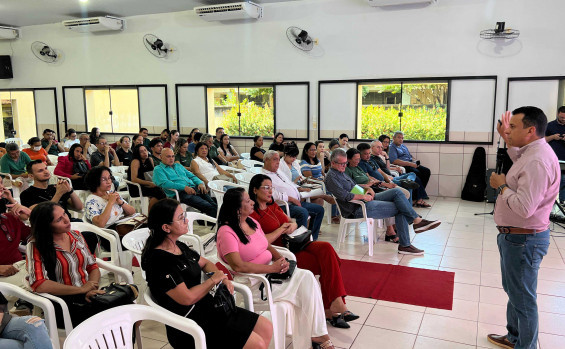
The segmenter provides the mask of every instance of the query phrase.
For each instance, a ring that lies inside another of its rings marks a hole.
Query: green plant
[[[433,107],[403,107],[402,128],[405,140],[416,140],[439,141],[445,140],[446,124],[446,108],[438,105]],[[374,105],[362,106],[361,115],[361,139],[376,139],[382,134],[386,134],[392,136],[392,133],[400,129],[400,124],[398,114],[398,108]]]
[[[237,96],[231,89],[222,103],[224,105],[230,105],[235,106],[224,112],[223,111],[220,126],[224,127],[226,133],[231,135],[242,136],[269,135],[274,135],[274,114],[273,109],[267,101],[264,106],[258,105],[255,102],[249,101],[247,97],[239,102],[239,110],[242,117],[238,116],[238,106]],[[256,89],[251,96],[266,95],[266,100],[270,99],[266,89]],[[272,88],[270,96],[272,100]]]

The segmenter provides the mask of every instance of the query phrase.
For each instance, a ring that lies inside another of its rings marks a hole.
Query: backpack
[[[474,153],[471,165],[460,197],[464,200],[479,202],[484,201],[485,197],[486,183],[485,179],[486,167],[486,150],[482,147],[477,147]]]

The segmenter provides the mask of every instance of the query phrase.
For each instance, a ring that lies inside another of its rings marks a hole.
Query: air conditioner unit
[[[125,20],[120,18],[109,16],[101,17],[84,18],[73,20],[66,20],[61,23],[68,29],[77,32],[89,32],[110,31],[123,30],[125,25]]]
[[[259,5],[252,2],[241,2],[239,3],[232,3],[207,6],[195,7],[194,10],[199,17],[207,21],[220,21],[242,19],[257,19],[262,18],[263,12],[263,8]]]
[[[4,39],[7,40],[20,38],[20,29],[12,27],[0,26],[0,40]]]
[[[369,5],[374,7],[395,6],[399,5],[420,4],[433,4],[437,3],[438,0],[368,0]]]

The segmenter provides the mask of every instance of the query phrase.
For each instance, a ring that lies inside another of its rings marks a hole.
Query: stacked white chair
[[[208,185],[210,189],[214,194],[216,198],[218,207],[218,215],[223,202],[223,197],[226,191],[224,188],[225,186],[238,187],[244,188],[246,191],[248,187],[244,186],[246,185],[238,184],[234,183],[223,180],[213,180],[208,182]]]
[[[250,169],[255,167],[262,168],[264,164],[261,162],[254,160],[245,160],[241,161],[242,166],[244,167],[246,171],[250,172]]]

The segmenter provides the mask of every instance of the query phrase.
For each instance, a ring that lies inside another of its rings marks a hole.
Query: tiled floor
[[[508,298],[501,287],[499,261],[496,243],[497,232],[491,215],[475,216],[475,212],[491,212],[491,204],[468,202],[452,198],[432,198],[433,208],[417,210],[425,218],[441,219],[443,223],[439,228],[413,237],[413,245],[426,250],[425,256],[403,256],[396,253],[397,245],[380,240],[376,243],[373,256],[368,256],[368,246],[362,240],[363,227],[358,235],[351,233],[338,251],[336,242],[338,225],[323,225],[320,240],[331,242],[342,258],[372,262],[397,264],[421,268],[455,271],[455,282],[453,310],[449,311],[354,297],[347,297],[348,308],[362,317],[353,322],[350,329],[337,329],[328,325],[331,338],[336,347],[357,349],[372,348],[403,349],[446,349],[497,348],[486,341],[487,333],[505,333],[505,305]],[[540,315],[539,348],[544,349],[565,348],[565,233],[553,235],[548,255],[544,259],[539,273],[538,296]],[[142,325],[142,332],[144,348],[169,348],[163,325],[147,322]],[[144,287],[140,274],[136,272],[136,281]]]

